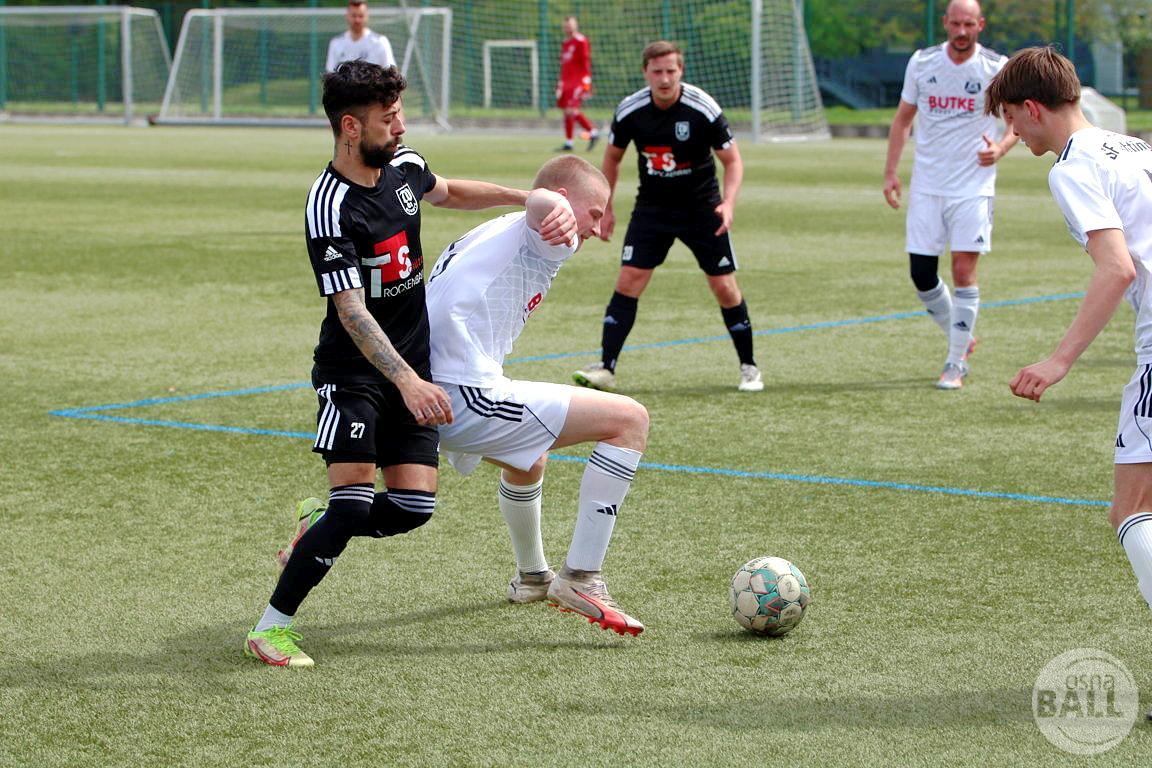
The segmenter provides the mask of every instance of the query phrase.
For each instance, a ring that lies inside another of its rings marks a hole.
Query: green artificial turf
[[[318,666],[302,672],[268,668],[241,656],[241,641],[267,601],[296,499],[324,493],[323,463],[308,450],[316,399],[304,386],[210,398],[181,397],[305,383],[323,308],[302,243],[304,196],[332,150],[327,130],[139,129],[0,125],[0,367],[6,402],[0,421],[0,766],[705,766],[1084,765],[1047,743],[1032,720],[1032,687],[1042,666],[1070,648],[1101,648],[1125,662],[1152,706],[1152,618],[1099,504],[1110,497],[1112,447],[1120,390],[1134,369],[1130,310],[1125,307],[1066,379],[1036,404],[1011,397],[1007,384],[1018,368],[1048,354],[1073,316],[1091,268],[1046,192],[1047,160],[1017,149],[1001,162],[993,253],[981,260],[980,346],[962,392],[935,391],[946,340],[920,309],[907,275],[902,213],[886,208],[881,193],[884,141],[742,145],[747,173],[732,232],[766,386],[761,394],[737,393],[738,363],[696,262],[679,244],[651,283],[617,372],[621,390],[646,404],[653,422],[648,451],[619,518],[604,574],[614,597],[648,627],[639,638],[620,638],[541,605],[509,606],[502,598],[513,564],[489,466],[464,479],[445,465],[433,522],[403,538],[354,542],[300,611],[297,626]],[[612,244],[591,242],[565,267],[516,346],[509,376],[562,382],[597,353],[602,313],[614,283],[623,223]],[[809,578],[815,601],[797,631],[781,639],[753,638],[728,616],[728,579],[744,561],[769,553],[793,560]],[[556,140],[542,135],[411,135],[435,173],[526,186]],[[545,551],[557,565],[568,546],[585,449],[568,448],[549,466],[544,495]],[[425,209],[423,241],[427,259],[488,214]],[[1142,720],[1124,742],[1092,765],[1148,765],[1152,736]],[[625,220],[635,180],[630,150],[617,199]],[[161,403],[53,416],[56,411],[157,399]]]

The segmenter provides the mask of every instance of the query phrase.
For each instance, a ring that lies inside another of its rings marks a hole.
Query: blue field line
[[[294,383],[196,394],[144,399],[130,402],[109,404],[49,411],[50,415],[72,418],[90,418],[83,415],[100,411],[143,407],[178,402],[257,394],[298,389],[312,386],[307,382]],[[113,420],[109,417],[105,420]]]
[[[1083,506],[1110,506],[1110,501],[1078,499],[1006,492],[986,491],[940,486],[932,486],[916,484],[814,475],[752,471],[683,465],[641,462],[641,469],[693,474],[717,475],[721,476],[826,485],[836,485],[891,490],[1020,501],[1036,503]],[[586,457],[550,454],[550,460],[577,462],[586,462]]]
[[[313,433],[168,420],[106,415],[105,411],[130,409],[181,402],[286,391],[311,387],[309,382],[292,383],[195,394],[143,399],[129,402],[53,410],[50,415],[68,418],[236,434],[283,437],[297,439],[314,439]],[[641,463],[642,467],[650,470],[830,485],[836,485],[1031,502],[1035,503],[1086,506],[1107,506],[1110,502],[991,491],[823,476],[651,463]],[[923,311],[904,312],[759,330],[754,335],[774,335],[863,325],[925,316]],[[1078,292],[987,302],[983,308],[1005,307],[1082,298],[1084,293]],[[727,334],[626,346],[626,350],[649,349],[728,340]],[[511,358],[506,363],[520,363],[599,354],[597,350]],[[553,460],[580,462],[586,461],[583,457],[554,455]]]
[[[249,395],[306,388],[312,387],[309,381],[293,383],[177,396],[150,398],[129,402],[53,410],[50,415],[68,418],[84,418],[83,414],[111,410],[118,410],[206,399]],[[754,331],[754,335],[773,335],[862,325],[925,316],[922,310],[821,322]],[[1077,292],[988,302],[982,305],[984,309],[1065,300],[1084,297],[1082,292]],[[731,337],[717,335],[625,346],[624,351],[667,347],[727,340]],[[599,350],[507,358],[505,363],[510,364],[599,355]],[[128,420],[121,423],[142,423]]]
[[[857,326],[926,316],[925,310],[919,310],[863,317],[757,330],[753,332],[753,336],[766,336],[836,328]],[[1003,300],[983,303],[981,309],[1005,307],[1082,298],[1084,292],[1074,292],[1016,299]],[[703,337],[696,337],[658,342],[628,345],[624,347],[624,351],[664,348],[692,344],[707,343],[731,340],[727,334]],[[600,354],[600,349],[584,351],[557,353],[510,358],[505,363],[523,363],[579,357],[594,357]]]
[[[170,420],[162,420],[112,416],[97,413],[85,412],[70,412],[59,411],[51,414],[70,418],[148,426],[156,426],[204,431],[297,438],[315,439],[315,433],[232,426]]]

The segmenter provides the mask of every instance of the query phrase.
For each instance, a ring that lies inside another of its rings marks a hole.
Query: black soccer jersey
[[[402,145],[389,165],[383,169],[376,187],[363,187],[343,177],[329,165],[311,187],[306,207],[306,236],[308,251],[321,295],[329,297],[327,312],[313,356],[317,366],[354,374],[377,370],[361,353],[341,323],[331,295],[350,289],[363,288],[366,307],[400,355],[421,377],[430,378],[429,328],[426,309],[420,229],[420,200],[435,184],[435,177],[419,154]]]
[[[729,126],[717,102],[703,90],[688,84],[682,84],[681,97],[669,109],[660,109],[653,103],[650,88],[645,88],[623,99],[615,111],[610,140],[614,146],[625,150],[630,142],[635,142],[638,155],[639,187],[635,207],[651,207],[689,209],[716,206],[721,200],[712,150],[728,148],[733,140]]]

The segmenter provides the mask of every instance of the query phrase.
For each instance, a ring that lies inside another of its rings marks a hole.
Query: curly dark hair
[[[407,87],[407,81],[395,66],[385,68],[373,63],[357,60],[342,63],[332,72],[325,74],[323,78],[323,105],[335,136],[340,136],[340,123],[343,115],[350,114],[362,121],[366,110],[376,104],[387,107],[396,102]]]

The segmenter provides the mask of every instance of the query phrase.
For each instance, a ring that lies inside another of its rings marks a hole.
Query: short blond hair
[[[546,161],[538,171],[533,182],[533,188],[542,188],[554,191],[564,188],[570,192],[587,191],[598,185],[608,188],[608,183],[602,172],[589,162],[576,155],[561,155]]]

